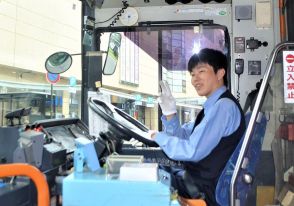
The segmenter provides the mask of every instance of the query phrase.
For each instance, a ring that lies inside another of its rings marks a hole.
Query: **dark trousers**
[[[214,181],[210,181],[202,179],[198,179],[195,177],[191,175],[187,174],[187,172],[172,172],[170,173],[171,177],[171,185],[173,189],[177,190],[179,196],[190,199],[204,199],[208,206],[218,206],[218,205],[215,198],[215,185]]]

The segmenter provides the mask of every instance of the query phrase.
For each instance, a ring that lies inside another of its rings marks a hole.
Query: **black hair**
[[[227,78],[227,71],[228,63],[226,55],[225,55],[220,51],[213,49],[207,48],[203,48],[205,49],[201,49],[199,53],[197,54],[192,55],[188,63],[188,71],[191,73],[194,67],[198,65],[200,63],[208,64],[213,67],[214,72],[217,73],[218,70],[223,68],[225,70],[224,81],[225,86],[227,86],[228,83]]]

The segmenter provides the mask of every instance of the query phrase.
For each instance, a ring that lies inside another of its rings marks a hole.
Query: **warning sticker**
[[[283,51],[283,63],[284,81],[284,102],[287,103],[294,103],[294,51]]]

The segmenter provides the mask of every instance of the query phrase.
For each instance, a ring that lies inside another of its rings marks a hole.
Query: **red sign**
[[[294,55],[290,54],[289,53],[286,57],[286,61],[289,63],[293,63],[294,61]]]
[[[57,83],[60,79],[60,74],[55,74],[47,72],[46,77],[47,81],[52,84],[53,84]]]
[[[284,102],[286,103],[290,103],[294,104],[294,52],[292,51],[283,51],[283,60],[284,86]]]

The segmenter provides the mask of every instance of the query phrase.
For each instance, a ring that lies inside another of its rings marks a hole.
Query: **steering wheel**
[[[149,129],[144,125],[129,115],[113,105],[97,99],[91,98],[88,99],[88,104],[91,109],[113,127],[120,132],[126,135],[127,136],[123,137],[125,140],[129,140],[133,138],[143,143],[148,146],[154,147],[158,147],[157,143],[150,139],[148,139],[148,133]]]

